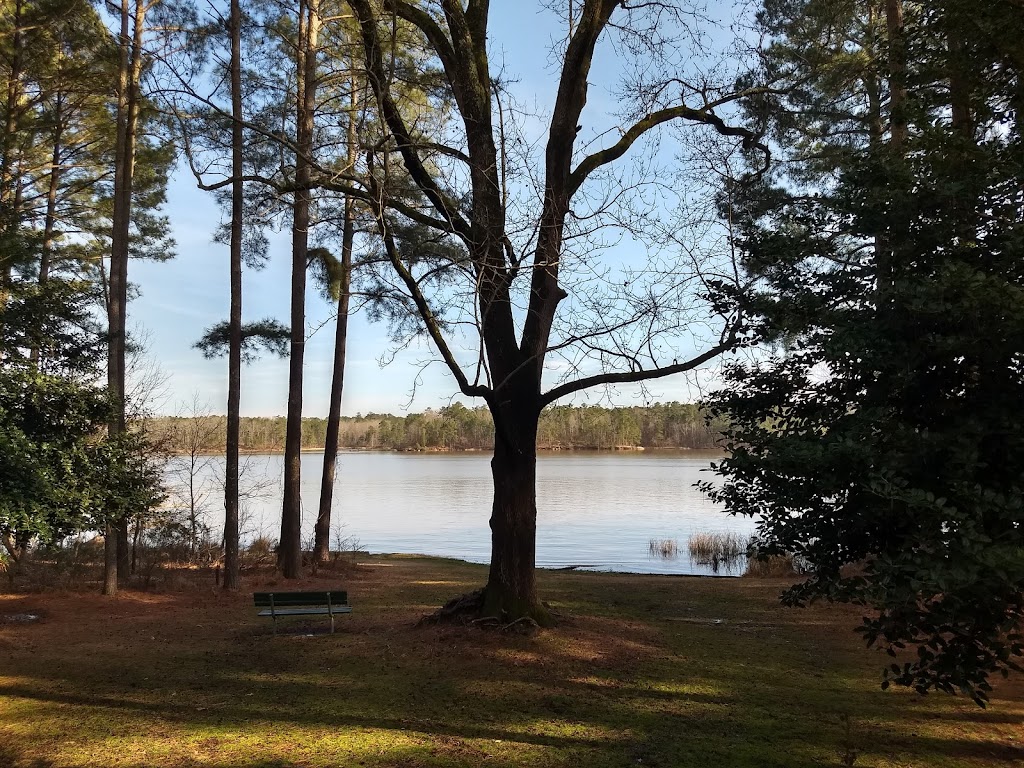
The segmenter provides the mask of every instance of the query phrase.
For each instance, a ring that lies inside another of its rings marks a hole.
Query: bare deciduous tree
[[[542,137],[521,131],[488,55],[488,1],[348,0],[359,21],[367,74],[388,136],[370,151],[369,201],[396,283],[464,394],[485,399],[495,423],[490,574],[484,590],[450,606],[510,622],[527,616],[543,624],[550,618],[537,596],[534,573],[537,508],[535,488],[537,421],[544,406],[585,389],[643,382],[696,370],[737,344],[742,318],[715,314],[715,286],[731,278],[727,243],[719,249],[718,265],[704,257],[716,249],[711,229],[680,235],[677,208],[703,180],[674,170],[655,143],[677,131],[698,138],[713,135],[731,151],[766,151],[752,131],[731,125],[723,116],[746,91],[732,87],[735,78],[710,67],[696,17],[676,2],[626,4],[618,0],[587,0],[572,5],[564,41],[552,53],[558,68],[554,99]],[[389,31],[404,25],[417,31],[443,73],[440,87],[456,104],[455,116],[441,131],[426,132],[397,95],[402,82],[392,66]],[[611,57],[617,50],[629,75],[619,84],[617,114],[585,113],[596,56]],[[408,190],[394,191],[392,168],[399,159],[423,203],[411,206]],[[451,244],[461,257],[441,260],[421,258],[438,243]],[[584,129],[587,120],[608,128]]]

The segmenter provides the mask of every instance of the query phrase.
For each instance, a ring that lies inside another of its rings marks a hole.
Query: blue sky
[[[226,318],[228,301],[228,248],[211,240],[222,215],[210,194],[198,190],[191,175],[182,167],[172,180],[166,209],[177,245],[176,258],[166,263],[132,262],[130,279],[142,293],[129,307],[129,326],[148,337],[149,353],[168,378],[167,395],[154,405],[158,412],[172,414],[181,410],[196,397],[214,413],[225,412],[227,360],[207,360],[192,346],[208,326]],[[436,358],[427,345],[403,351],[385,368],[378,363],[390,347],[386,327],[369,323],[358,313],[350,321],[343,413],[418,411],[446,406],[458,392],[454,379],[439,362],[423,368],[425,362]],[[543,108],[552,101],[555,84],[544,53],[556,30],[549,12],[535,10],[539,4],[508,0],[492,3],[491,54],[503,56],[506,76],[518,79],[515,90],[520,101]],[[327,414],[334,329],[331,309],[311,287],[307,295],[307,329],[318,329],[307,340],[304,398],[304,413],[313,417]],[[269,263],[261,272],[247,270],[244,277],[244,318],[248,321],[268,316],[287,322],[290,272],[290,245],[286,232],[272,237]],[[249,416],[284,414],[287,400],[287,360],[265,358],[243,370],[242,413]],[[644,399],[631,387],[612,394],[612,401],[633,405],[646,399],[692,400],[696,391],[684,377],[675,377],[655,382]],[[597,112],[611,100],[608,86],[615,85],[615,62],[606,47],[595,62],[587,114]],[[589,394],[591,403],[607,396],[604,391]]]

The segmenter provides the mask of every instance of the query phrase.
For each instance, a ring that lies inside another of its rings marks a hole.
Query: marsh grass
[[[674,539],[651,539],[649,543],[649,555],[664,559],[675,559],[678,555],[678,542]]]
[[[710,566],[716,574],[722,566],[730,570],[746,557],[750,543],[747,538],[733,532],[702,532],[690,535],[688,545],[689,555],[693,562],[700,565]]]

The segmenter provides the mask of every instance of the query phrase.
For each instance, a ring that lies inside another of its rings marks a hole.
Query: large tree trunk
[[[291,319],[291,345],[284,468],[284,485],[279,560],[279,566],[285,578],[299,578],[301,570],[301,483],[302,395],[305,334],[305,291],[308,250],[311,196],[309,189],[311,174],[308,158],[311,153],[316,90],[316,50],[319,27],[318,0],[309,0],[300,4],[298,47],[298,78],[296,99],[297,147],[295,180],[297,189],[294,200],[292,238]]]
[[[232,186],[230,252],[229,365],[227,411],[224,548],[225,552],[225,570],[224,589],[234,590],[239,587],[239,455],[242,316],[242,224],[244,187],[241,178],[243,171],[242,145],[243,141],[241,75],[241,19],[240,0],[231,0],[231,90],[233,123],[232,128]]]
[[[127,299],[126,277],[121,268],[127,257],[130,198],[124,196],[128,172],[128,132],[130,60],[129,15],[128,0],[122,0],[119,42],[119,76],[117,92],[115,158],[109,289],[107,308],[108,322],[108,351],[107,382],[109,391],[114,403],[115,412],[108,425],[108,435],[112,440],[122,434],[125,426],[124,392],[125,348],[124,327],[126,316],[123,305]],[[112,519],[107,522],[104,533],[104,580],[103,593],[112,596],[117,593],[117,568],[118,554],[117,521]]]
[[[536,440],[540,409],[535,403],[528,400],[511,400],[500,404],[492,413],[495,423],[495,447],[491,464],[494,492],[490,522],[492,549],[488,581],[485,588],[482,615],[509,622],[529,616],[542,626],[552,623],[550,615],[537,596],[535,572],[536,512]]]

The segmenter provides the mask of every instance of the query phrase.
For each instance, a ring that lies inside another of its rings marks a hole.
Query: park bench
[[[323,591],[321,592],[283,592],[253,593],[255,607],[265,609],[259,611],[258,616],[271,616],[274,622],[274,633],[277,633],[277,617],[282,616],[295,616],[326,615],[330,616],[332,634],[335,629],[334,617],[338,614],[350,613],[352,609],[348,604],[346,591]]]

